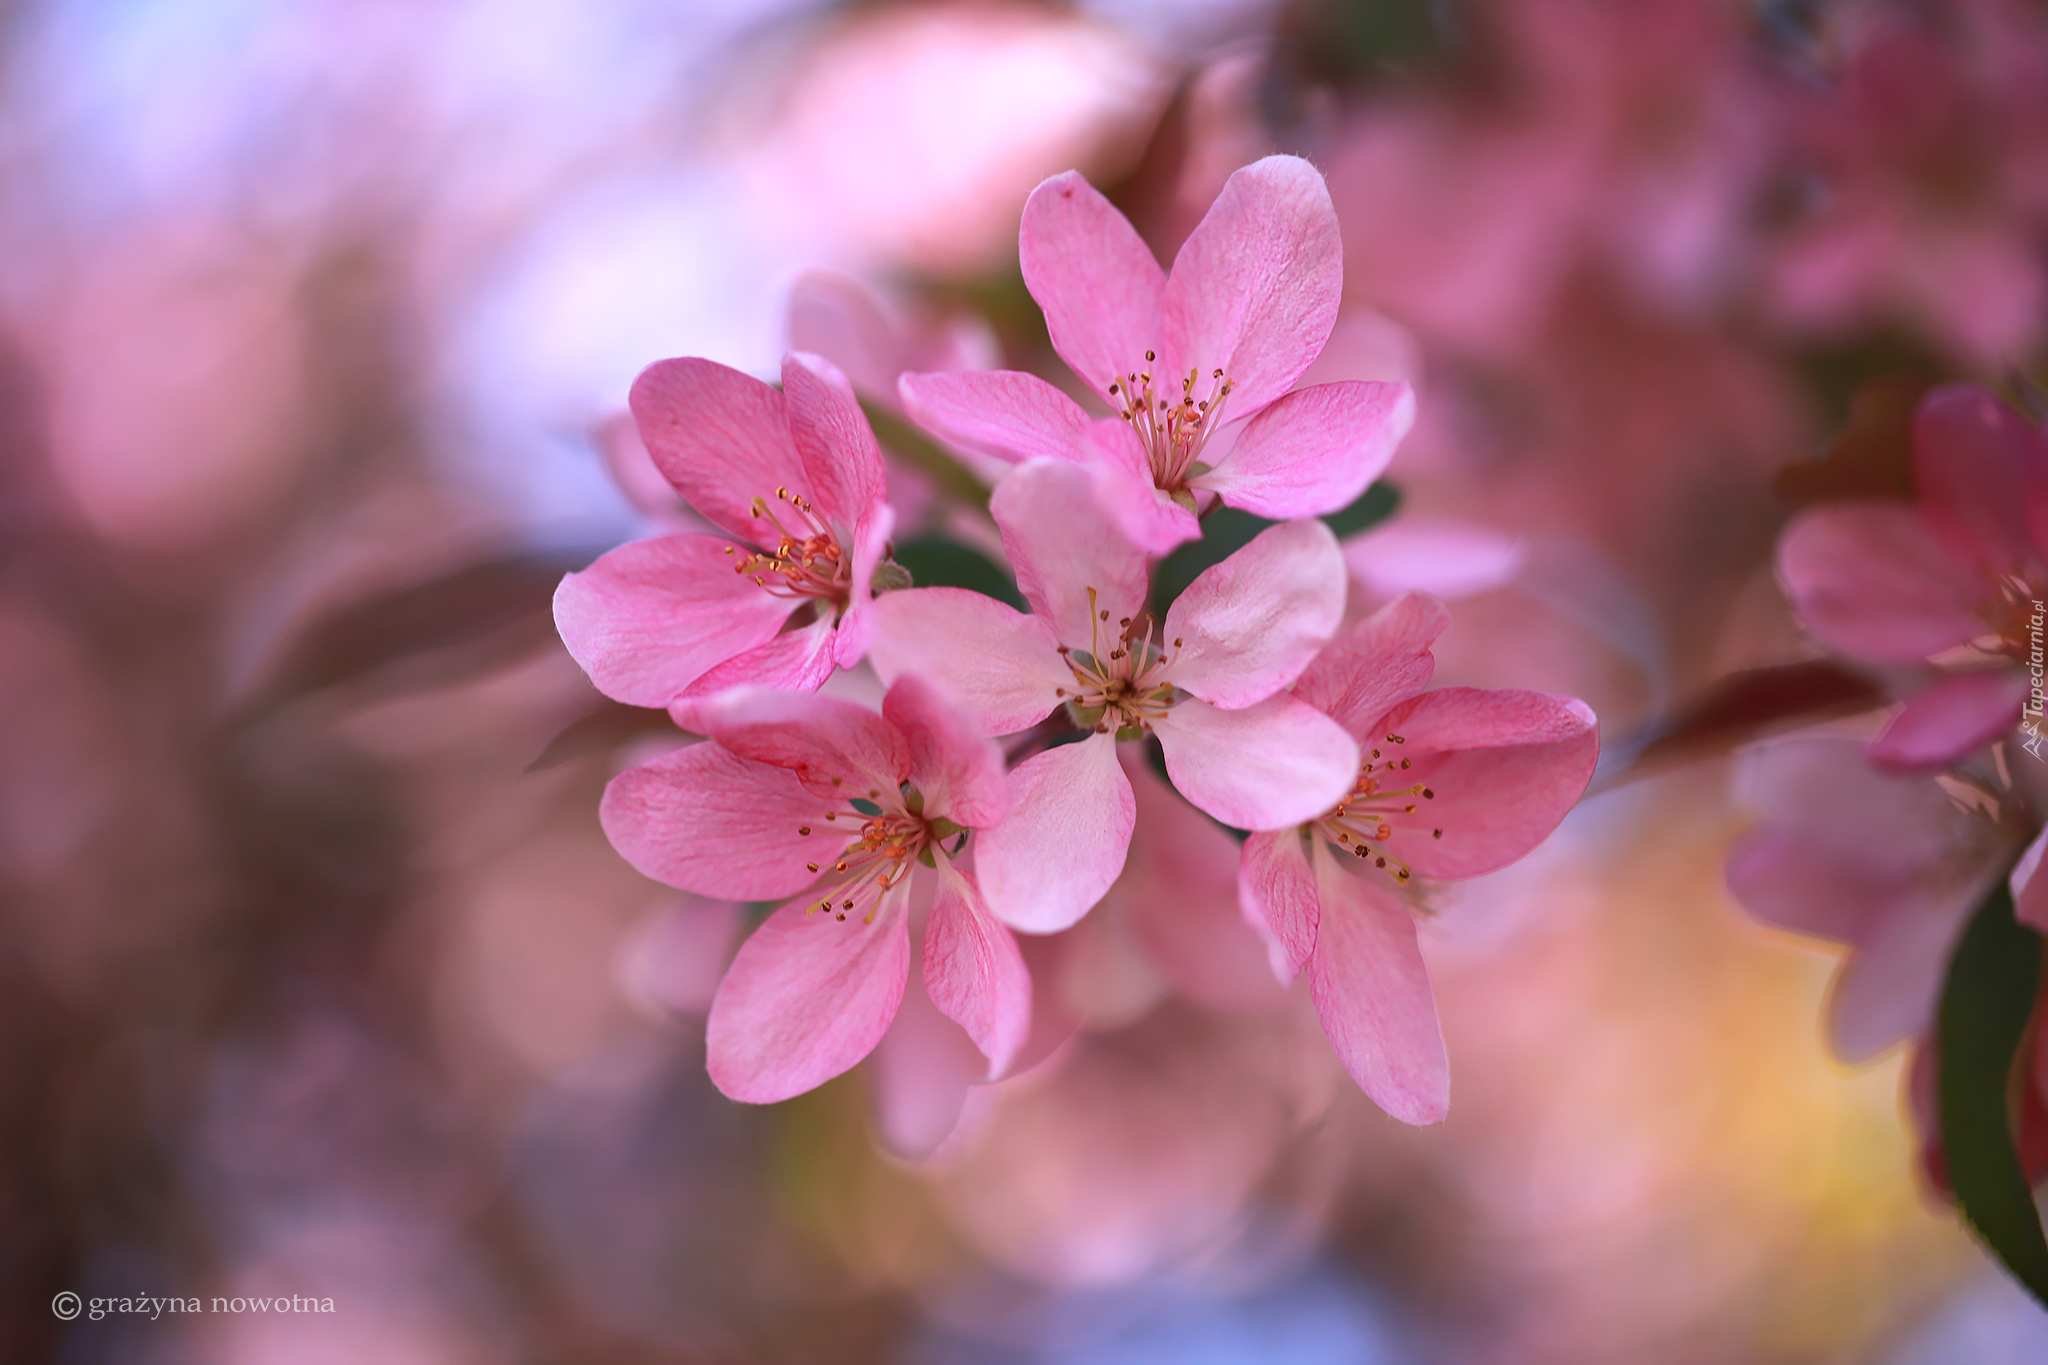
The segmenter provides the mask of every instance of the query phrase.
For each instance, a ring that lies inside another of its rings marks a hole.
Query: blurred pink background
[[[1724,672],[1808,654],[1771,575],[1772,541],[1797,501],[1779,471],[1818,454],[1862,385],[1898,375],[1993,382],[2038,397],[2048,325],[2048,12],[2027,0],[1648,0],[884,2],[461,0],[22,0],[0,38],[0,1359],[29,1362],[902,1362],[2000,1365],[2048,1358],[2048,1323],[1917,1182],[1895,1056],[1853,1073],[1827,1060],[1819,1024],[1831,955],[1744,918],[1722,886],[1722,859],[1746,824],[1738,755],[1592,796],[1536,856],[1448,895],[1424,926],[1455,1077],[1448,1123],[1404,1129],[1344,1080],[1299,992],[1177,992],[1122,917],[1098,915],[1051,984],[1084,1031],[1039,1068],[972,1096],[961,1129],[923,1162],[896,1155],[873,1117],[874,1066],[770,1109],[731,1105],[704,1078],[702,1014],[739,924],[631,872],[597,827],[598,792],[650,735],[527,768],[597,697],[554,638],[545,603],[556,577],[672,516],[614,479],[625,388],[651,359],[700,354],[766,376],[791,340],[790,286],[823,269],[875,290],[905,345],[1059,374],[1015,264],[1017,213],[1040,178],[1077,166],[1169,257],[1233,168],[1274,150],[1309,156],[1328,176],[1345,232],[1347,311],[1323,367],[1417,384],[1422,417],[1389,471],[1403,510],[1350,548],[1360,602],[1424,585],[1452,599],[1439,680],[1577,693],[1599,712],[1608,750]],[[95,1297],[315,1294],[333,1314],[51,1314],[59,1290]]]

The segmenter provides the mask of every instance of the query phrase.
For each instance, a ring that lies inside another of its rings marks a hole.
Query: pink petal
[[[886,505],[879,505],[857,526],[852,549],[852,580],[848,604],[840,614],[833,635],[832,658],[839,667],[850,668],[862,661],[871,642],[874,628],[872,583],[875,570],[887,552],[894,525],[894,511]]]
[[[869,657],[885,683],[912,672],[937,684],[988,735],[1007,734],[1033,726],[1061,703],[1056,690],[1072,684],[1073,677],[1056,652],[1057,643],[1043,618],[1028,616],[980,594],[962,589],[944,587],[893,592],[875,601],[876,634]]]
[[[1889,912],[1893,900],[1918,893],[1918,888],[1883,869],[1873,869],[1836,849],[1817,843],[1804,832],[1766,822],[1738,839],[1731,849],[1723,872],[1730,892],[1748,913],[1774,927],[1848,946],[1874,935],[1874,925]]]
[[[1389,817],[1394,833],[1382,846],[1422,876],[1449,881],[1476,876],[1516,862],[1549,835],[1582,795],[1598,758],[1598,729],[1593,715],[1581,702],[1522,690],[1452,687],[1426,693],[1398,706],[1386,717],[1386,733],[1400,735],[1406,743],[1367,739],[1364,748],[1382,750],[1381,762],[1413,765],[1381,776],[1381,788],[1421,786],[1435,793],[1419,802],[1415,815]]]
[[[1407,593],[1338,635],[1305,669],[1293,689],[1294,695],[1338,721],[1353,737],[1362,741],[1379,736],[1379,723],[1393,706],[1425,690],[1435,669],[1431,646],[1449,624],[1449,613],[1441,603],[1424,593]]]
[[[1349,506],[1379,476],[1414,421],[1414,392],[1404,383],[1354,381],[1322,385],[1285,394],[1251,418],[1213,471],[1190,481],[1192,486],[1216,492],[1231,506],[1276,519],[1317,516]]]
[[[1119,621],[1141,614],[1149,587],[1146,556],[1126,538],[1096,496],[1096,475],[1079,465],[1042,460],[1022,466],[996,489],[989,506],[1016,574],[1019,590],[1063,645],[1108,653],[1119,630]]]
[[[974,883],[941,857],[938,867],[939,887],[924,935],[923,974],[925,988],[940,1011],[960,1025],[988,1059],[988,1079],[996,1079],[1007,1071],[1030,1032],[1032,985],[1014,935],[991,915]]]
[[[998,919],[1025,933],[1054,933],[1075,923],[1102,897],[1123,869],[1135,819],[1135,804],[1129,783],[1117,761],[1115,741],[1108,735],[1097,735],[1034,755],[1011,772],[1011,812],[1002,824],[974,836],[976,877],[990,910]]]
[[[1750,751],[1743,759],[1743,796],[1772,826],[1783,828],[1813,848],[1836,851],[1849,861],[1896,881],[1920,875],[1925,868],[1946,861],[1953,849],[1983,843],[1983,818],[1962,808],[1933,780],[1882,775],[1872,766],[1861,743],[1841,738],[1779,740]]]
[[[1453,600],[1492,590],[1516,579],[1528,555],[1523,538],[1473,521],[1403,514],[1381,525],[1346,539],[1342,544],[1347,566],[1374,598],[1390,598],[1404,592],[1420,591]]]
[[[1239,876],[1239,895],[1246,916],[1265,927],[1273,972],[1282,982],[1291,981],[1311,959],[1321,918],[1320,902],[1304,833],[1299,827],[1251,834],[1244,844]]]
[[[907,747],[907,777],[924,798],[924,813],[931,818],[944,817],[967,828],[980,829],[998,824],[1008,810],[1009,792],[1002,751],[930,682],[915,674],[904,674],[895,679],[883,701],[883,715]]]
[[[868,922],[811,911],[807,901],[790,902],[776,911],[745,941],[715,996],[707,1023],[708,1070],[713,1081],[726,1096],[745,1103],[772,1103],[803,1093],[850,1069],[875,1048],[895,1016],[905,988],[909,962],[908,925],[900,891]]]
[[[903,350],[895,327],[885,315],[871,292],[857,281],[827,272],[806,270],[791,285],[786,312],[789,348],[822,356],[843,370],[857,392],[885,403],[893,401],[898,374],[903,370]]]
[[[1328,812],[1353,786],[1359,766],[1358,747],[1336,722],[1284,692],[1242,709],[1227,711],[1194,699],[1182,700],[1154,725],[1173,784],[1190,801],[1227,825],[1247,830],[1276,830],[1298,825]]]
[[[1080,447],[1082,461],[1097,475],[1093,499],[1106,510],[1126,539],[1149,555],[1162,556],[1181,544],[1202,536],[1197,516],[1158,489],[1140,440],[1127,423],[1112,417],[1092,424]]]
[[[669,705],[676,722],[687,729],[698,729],[693,719],[695,705],[734,687],[748,686],[795,691],[816,691],[834,671],[833,646],[835,634],[834,624],[827,616],[795,629],[787,630],[755,648],[730,659],[703,674]]]
[[[1236,840],[1165,785],[1136,746],[1122,746],[1120,757],[1134,793],[1137,820],[1124,872],[1109,894],[1144,951],[1177,991],[1206,1008],[1229,1012],[1264,1012],[1287,999],[1270,970],[1260,934],[1242,913],[1238,888],[1240,851]]]
[[[875,1050],[869,1071],[870,1089],[879,1136],[892,1153],[905,1160],[920,1161],[932,1155],[957,1127],[969,1089],[987,1078],[988,1060],[958,1026],[933,1006],[916,974],[911,976],[895,1019]]]
[[[1040,457],[1073,461],[1090,420],[1086,412],[1064,393],[1037,376],[1021,372],[991,371],[905,374],[898,380],[898,392],[909,417],[945,442],[971,452],[1013,462]]]
[[[619,855],[643,875],[690,892],[733,900],[768,900],[794,895],[817,880],[806,864],[828,849],[827,803],[806,792],[790,772],[735,756],[712,742],[679,749],[619,774],[607,787],[600,806],[600,822]]]
[[[1270,527],[1226,560],[1205,570],[1169,607],[1164,632],[1172,682],[1220,708],[1246,707],[1291,684],[1332,637],[1343,616],[1345,572],[1335,537],[1322,521],[1301,520]]]
[[[706,671],[773,638],[792,607],[734,571],[731,542],[718,536],[678,535],[631,543],[605,554],[583,572],[566,575],[554,596],[554,616],[564,643],[601,692],[630,705],[663,707]]]
[[[1336,214],[1322,176],[1307,162],[1292,156],[1271,156],[1235,172],[1178,254],[1164,295],[1162,359],[1154,371],[1172,392],[1192,368],[1204,382],[1219,367],[1234,384],[1227,411],[1240,416],[1253,413],[1292,388],[1326,344],[1337,317],[1342,291],[1342,250]]]
[[[1926,516],[1964,561],[1981,563],[2001,574],[2038,561],[2027,523],[2028,494],[2048,473],[2048,445],[2029,423],[1993,395],[1970,385],[1949,385],[1932,390],[1922,401],[1914,418],[1915,479]]]
[[[1052,345],[1075,373],[1106,399],[1109,385],[1143,364],[1146,351],[1159,345],[1166,276],[1149,249],[1125,217],[1075,171],[1048,178],[1029,196],[1020,225],[1020,265],[1027,288],[1044,312]]]
[[[813,695],[747,690],[706,703],[696,714],[704,733],[736,756],[790,771],[809,793],[835,804],[882,789],[894,794],[911,764],[909,745],[885,717],[849,701]]]
[[[783,394],[759,380],[712,361],[694,358],[659,361],[642,372],[632,387],[629,403],[651,458],[688,503],[709,520],[751,544],[774,544],[774,536],[752,512],[754,499],[774,500],[777,487],[815,498],[805,467],[790,437]]]
[[[2044,850],[2048,845],[2048,829],[2030,843],[2010,875],[2010,888],[2015,904],[2017,921],[2048,935],[2048,880],[2038,876]]]
[[[1448,1060],[1412,914],[1391,892],[1342,868],[1321,844],[1314,855],[1323,914],[1315,948],[1308,965],[1311,994],[1324,1029],[1347,1072],[1375,1103],[1398,1120],[1411,1124],[1439,1123],[1447,1114],[1449,1095]]]
[[[1852,1064],[1871,1060],[1897,1042],[1921,1035],[1931,1027],[1949,959],[1970,913],[1990,883],[1996,869],[1988,865],[1971,881],[1941,883],[1892,894],[1867,924],[1863,940],[1839,970],[1829,992],[1829,1035],[1836,1056]]]
[[[1779,572],[1797,616],[1822,643],[1853,656],[1879,662],[1906,662],[1922,659],[1974,638],[1985,628],[1975,612],[1987,589],[1967,563],[1952,553],[1918,510],[1899,504],[1867,503],[1826,506],[1804,513],[1787,528],[1779,543]]]
[[[781,368],[790,437],[806,470],[806,495],[826,523],[850,530],[871,517],[886,501],[886,478],[879,446],[848,380],[834,365],[820,357],[794,351],[785,357]]]
[[[1949,767],[2014,728],[2029,694],[2029,675],[2017,669],[1990,669],[1943,675],[1911,698],[1890,720],[1868,751],[1875,766],[1893,773],[1935,772]]]

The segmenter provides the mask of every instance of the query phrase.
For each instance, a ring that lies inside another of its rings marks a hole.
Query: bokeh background
[[[1831,957],[1742,918],[1719,871],[1745,814],[1739,756],[1693,763],[1592,796],[1538,855],[1435,906],[1426,936],[1454,1067],[1450,1121],[1407,1130],[1346,1083],[1299,1000],[1187,999],[1105,918],[1081,971],[1057,981],[1084,1033],[1029,1076],[979,1093],[936,1158],[905,1161],[876,1132],[869,1067],[784,1106],[731,1105],[704,1078],[701,1018],[736,924],[630,872],[597,828],[600,788],[651,737],[589,730],[529,768],[599,700],[552,637],[545,602],[560,573],[661,524],[610,421],[645,362],[692,353],[771,375],[801,272],[825,269],[874,289],[901,338],[949,336],[1002,363],[1059,373],[1015,269],[1016,218],[1042,176],[1079,166],[1170,256],[1231,169],[1273,150],[1309,155],[1328,175],[1345,231],[1348,307],[1328,364],[1418,385],[1422,417],[1390,470],[1402,510],[1352,555],[1362,597],[1426,579],[1455,599],[1439,677],[1586,696],[1613,750],[1727,671],[1806,655],[1771,575],[1771,544],[1863,393],[1959,377],[2038,397],[2048,301],[2048,9],[2032,0],[1473,0],[806,3],[802,0],[10,0],[0,13],[0,1348],[7,1362],[904,1362],[1998,1365],[2048,1359],[2048,1319],[1997,1275],[1918,1180],[1894,1059],[1853,1073],[1827,1060],[1819,1024]],[[52,1316],[63,1289],[90,1296],[328,1296],[333,1315]],[[1468,583],[1442,580],[1446,542],[1475,566]]]

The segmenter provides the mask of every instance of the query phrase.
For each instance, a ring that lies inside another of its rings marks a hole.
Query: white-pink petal
[[[1405,383],[1350,381],[1287,392],[1248,421],[1212,471],[1190,481],[1191,486],[1215,492],[1230,506],[1275,519],[1318,516],[1348,507],[1381,474],[1414,421],[1414,393]]]
[[[968,714],[985,735],[1007,734],[1033,726],[1061,703],[1056,691],[1073,683],[1073,675],[1060,661],[1055,638],[1043,618],[1023,614],[980,594],[959,588],[941,587],[890,592],[875,602],[876,634],[870,650],[871,662],[886,683],[913,672],[935,683]]]
[[[1145,353],[1159,344],[1167,275],[1127,219],[1076,171],[1069,171],[1042,182],[1027,200],[1020,223],[1020,266],[1027,289],[1044,312],[1052,345],[1075,373],[1106,399],[1109,385],[1145,364]]]
[[[1339,634],[1308,666],[1293,687],[1294,695],[1334,718],[1359,741],[1378,738],[1378,724],[1393,706],[1423,692],[1433,676],[1434,658],[1430,648],[1450,622],[1448,610],[1432,596],[1418,592],[1403,595]]]
[[[807,474],[805,494],[825,523],[850,530],[870,517],[886,500],[886,479],[879,446],[846,376],[832,363],[818,356],[794,351],[784,357],[782,369],[785,403],[791,438]]]
[[[1341,553],[1333,533],[1319,520],[1300,520],[1268,528],[1235,554],[1201,573],[1168,609],[1164,630],[1171,682],[1220,708],[1235,709],[1251,705],[1290,685],[1332,637],[1343,617],[1345,577]]]
[[[742,1102],[771,1103],[799,1095],[850,1069],[875,1048],[895,1016],[904,991],[910,961],[907,915],[901,902],[907,891],[894,892],[869,923],[856,915],[842,921],[796,900],[775,911],[743,944],[713,1000],[707,1024],[708,1071],[714,1083],[726,1096]]]
[[[898,391],[906,412],[917,423],[947,443],[970,452],[1012,462],[1041,458],[1075,460],[1091,419],[1068,395],[1033,374],[1012,371],[905,373],[898,381]]]
[[[1047,750],[1025,761],[1011,772],[1011,812],[999,826],[974,836],[976,877],[991,912],[1006,924],[1030,934],[1054,933],[1075,923],[1104,895],[1123,869],[1135,819],[1135,804],[1130,785],[1117,760],[1116,743],[1110,735],[1094,735],[1085,740]]]
[[[1389,890],[1340,866],[1324,845],[1316,847],[1315,867],[1322,908],[1321,925],[1308,969],[1311,994],[1324,1029],[1347,1072],[1376,1104],[1398,1120],[1411,1124],[1439,1123],[1447,1114],[1449,1095],[1448,1060],[1412,913]]]
[[[733,688],[747,686],[803,692],[816,691],[835,670],[835,625],[829,616],[822,616],[805,625],[785,630],[767,641],[712,668],[695,680],[670,706],[671,715],[686,729],[698,729],[692,720],[696,704]]]
[[[1272,155],[1235,172],[1177,255],[1162,303],[1163,336],[1154,385],[1172,393],[1192,367],[1204,383],[1218,367],[1235,384],[1227,412],[1248,416],[1291,389],[1325,346],[1335,323],[1342,294],[1342,244],[1335,210],[1321,174],[1304,159]]]
[[[793,895],[817,879],[805,866],[825,843],[823,816],[828,803],[805,791],[792,774],[779,768],[742,759],[709,742],[671,752],[617,775],[607,787],[599,809],[602,827],[619,855],[644,875],[684,890],[731,900],[767,900]]]
[[[1149,586],[1145,553],[1125,536],[1097,496],[1097,477],[1090,469],[1074,464],[1039,459],[1021,467],[997,488],[989,503],[1022,594],[1062,644],[1085,651],[1096,641],[1105,655],[1121,632],[1120,622],[1140,615]]]
[[[697,712],[704,733],[736,756],[788,770],[812,794],[835,804],[879,789],[894,793],[910,766],[910,749],[893,724],[871,710],[838,698],[747,689],[708,702]]]
[[[700,535],[676,535],[632,543],[608,552],[585,570],[565,576],[554,597],[554,617],[565,645],[604,695],[630,705],[663,707],[708,670],[773,638],[792,607],[734,571],[729,539]]]
[[[1008,809],[1009,791],[1002,753],[964,713],[927,680],[916,674],[903,674],[892,683],[883,701],[883,716],[901,738],[907,752],[907,777],[923,797],[926,818],[945,818],[967,828],[984,829],[999,823]]]
[[[750,543],[774,546],[774,536],[751,511],[755,498],[773,499],[777,486],[812,497],[807,470],[790,437],[783,394],[756,378],[708,360],[696,357],[658,361],[639,374],[628,401],[651,459],[689,505],[717,525]]]
[[[1359,767],[1359,747],[1336,722],[1284,692],[1244,709],[1223,710],[1196,699],[1182,700],[1155,724],[1170,778],[1186,799],[1228,825],[1247,830],[1275,830],[1301,824],[1327,812],[1352,788]]]
[[[1006,1072],[1031,1031],[1032,982],[1012,932],[991,915],[976,885],[942,857],[937,865],[938,887],[925,931],[923,949],[923,983],[930,998],[940,1011],[962,1027],[988,1060],[987,1079],[996,1079]]]
[[[1292,981],[1307,963],[1314,948],[1321,917],[1319,898],[1305,834],[1299,827],[1251,834],[1244,843],[1238,881],[1239,897],[1246,919],[1261,929],[1268,946],[1270,964],[1275,975],[1282,983]]]

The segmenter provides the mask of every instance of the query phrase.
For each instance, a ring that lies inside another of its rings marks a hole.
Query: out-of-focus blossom
[[[783,365],[783,391],[713,362],[694,358],[656,363],[635,384],[631,402],[641,437],[658,467],[689,505],[728,535],[674,535],[628,544],[564,579],[555,597],[555,617],[564,642],[602,692],[627,704],[660,707],[746,683],[814,691],[834,670],[857,663],[866,650],[873,583],[893,526],[879,448],[843,374],[817,357],[792,352]]]
[[[1346,506],[1380,473],[1413,420],[1414,397],[1405,382],[1355,380],[1294,389],[1331,335],[1342,291],[1342,253],[1336,217],[1320,173],[1300,158],[1275,156],[1235,172],[1166,273],[1126,218],[1075,171],[1052,178],[1031,194],[1019,234],[1025,284],[1044,310],[1053,345],[1091,393],[1105,398],[1121,418],[1092,428],[1087,410],[1041,378],[1016,372],[905,376],[903,398],[915,419],[957,445],[1005,458],[1079,459],[1101,470],[1127,535],[1155,554],[1197,536],[1198,493],[1274,519],[1318,515]]]
[[[2029,701],[2030,667],[2039,668],[2041,601],[2048,596],[2048,439],[1993,396],[1979,389],[1955,385],[1930,392],[1914,416],[1914,452],[1919,504],[1874,501],[1828,505],[1807,512],[1787,529],[1779,547],[1779,571],[1796,613],[1819,640],[1853,657],[1883,664],[1935,663],[1940,671],[1894,717],[1871,749],[1874,760],[1893,771],[1931,771],[1945,768],[2014,727],[2023,709],[2038,721],[2041,701]]]
[[[712,742],[682,749],[621,774],[607,789],[601,813],[606,832],[624,857],[645,874],[686,890],[738,900],[778,899],[811,888],[770,915],[742,946],[711,1004],[707,1040],[713,1081],[733,1099],[766,1103],[806,1091],[854,1066],[882,1040],[903,1000],[911,946],[910,884],[919,863],[936,872],[936,892],[923,935],[923,981],[933,1003],[971,1035],[994,1076],[1008,1067],[1030,1028],[1030,981],[1013,936],[990,917],[973,879],[952,863],[969,837],[1000,822],[1008,800],[999,750],[974,733],[925,681],[911,676],[892,685],[880,715],[838,699],[755,692],[727,696],[698,710]]]
[[[1245,913],[1269,933],[1274,969],[1286,980],[1306,968],[1318,1014],[1345,1068],[1376,1103],[1406,1123],[1434,1123],[1448,1107],[1448,1066],[1411,905],[1400,894],[1422,878],[1446,882],[1470,878],[1515,862],[1548,836],[1586,788],[1598,755],[1597,723],[1583,703],[1524,691],[1454,687],[1425,692],[1434,665],[1428,648],[1449,620],[1442,605],[1419,593],[1400,598],[1333,642],[1302,675],[1293,693],[1338,720],[1364,753],[1351,794],[1310,822],[1253,836],[1246,842],[1240,884]]]
[[[1853,740],[1820,738],[1788,741],[1764,747],[1749,759],[1748,799],[1764,818],[1730,853],[1726,876],[1732,894],[1751,913],[1770,924],[1849,946],[1849,955],[1834,980],[1828,1009],[1830,1046],[1844,1061],[1866,1062],[1899,1041],[1927,1032],[1953,944],[1971,910],[2019,850],[2024,834],[1984,790],[1927,777],[1891,775],[1876,770]]]
[[[976,863],[994,913],[1022,930],[1048,933],[1074,923],[1104,894],[1124,864],[1135,815],[1132,793],[1116,757],[1118,741],[1158,736],[1173,784],[1199,807],[1234,827],[1274,829],[1323,810],[1342,793],[1356,768],[1356,746],[1335,723],[1284,691],[1335,631],[1343,606],[1343,569],[1335,538],[1324,524],[1309,519],[1271,527],[1232,557],[1204,572],[1170,607],[1157,637],[1147,602],[1146,556],[1123,536],[1098,497],[1098,477],[1082,466],[1049,460],[1029,462],[997,490],[991,507],[1032,615],[961,589],[937,588],[894,593],[878,602],[874,663],[886,679],[913,673],[935,678],[955,694],[987,735],[1023,731],[1063,706],[1089,737],[1036,754],[1013,770],[1014,809],[1003,825],[981,840]]]
[[[1823,99],[1807,98],[1788,120],[1782,136],[1810,187],[1807,206],[1775,244],[1767,306],[1779,320],[1805,330],[1834,332],[1880,319],[1912,322],[1950,353],[1978,366],[2009,360],[2042,339],[2048,280],[2039,244],[2048,206],[2048,27],[2033,7],[2007,0],[1969,0],[1933,15],[1907,6],[1871,6],[1839,26],[1849,51],[1844,71]]]

